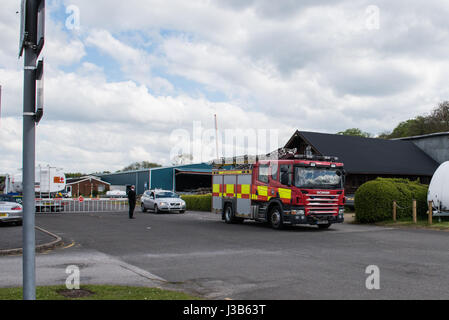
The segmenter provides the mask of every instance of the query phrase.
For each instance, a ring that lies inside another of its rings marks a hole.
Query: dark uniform
[[[129,218],[132,219],[133,219],[133,216],[136,204],[136,192],[132,189],[130,189],[128,193],[129,211]]]

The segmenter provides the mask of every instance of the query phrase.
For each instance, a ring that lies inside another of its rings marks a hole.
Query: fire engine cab
[[[228,159],[221,159],[213,162],[214,168],[212,178],[213,189],[212,200],[212,211],[221,215],[224,221],[229,224],[251,220],[269,223],[275,229],[282,229],[284,225],[316,225],[322,229],[326,229],[335,223],[343,223],[345,198],[344,189],[344,165],[335,157],[292,155],[290,151],[290,156],[285,155],[280,159],[274,160],[257,158],[252,160],[245,156],[243,160],[235,158]]]

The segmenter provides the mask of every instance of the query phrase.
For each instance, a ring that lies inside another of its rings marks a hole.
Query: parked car
[[[22,221],[23,208],[21,204],[17,203],[15,198],[9,195],[0,195],[0,223],[15,223],[22,226]]]
[[[171,191],[161,190],[151,190],[144,192],[141,198],[141,206],[142,212],[147,212],[147,210],[151,210],[155,213],[166,212],[174,212],[185,213],[186,207],[186,202],[180,198],[180,196],[175,193]]]

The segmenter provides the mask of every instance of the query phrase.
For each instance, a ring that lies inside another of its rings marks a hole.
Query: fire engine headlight
[[[292,214],[294,215],[298,215],[301,216],[305,215],[305,211],[303,210],[292,210]]]
[[[345,213],[345,209],[340,209],[339,212],[340,216],[341,215]]]

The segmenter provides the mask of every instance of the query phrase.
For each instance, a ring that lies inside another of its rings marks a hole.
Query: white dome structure
[[[433,207],[437,212],[434,216],[449,216],[449,161],[442,164],[436,171],[432,179],[429,187],[428,196],[428,201],[433,201]]]

